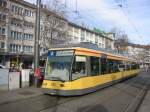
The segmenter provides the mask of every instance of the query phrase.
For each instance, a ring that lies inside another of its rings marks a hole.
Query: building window
[[[29,53],[33,52],[33,47],[31,46],[23,46],[23,51]]]
[[[6,31],[5,32],[5,28],[0,27],[0,33],[1,35],[5,35]]]
[[[6,20],[6,15],[3,15],[3,19],[1,20]]]
[[[19,7],[15,6],[15,12],[18,13],[18,8]]]
[[[18,10],[18,14],[23,15],[23,8],[19,7]]]
[[[75,28],[74,29],[74,33],[79,33],[79,29]]]
[[[10,44],[10,51],[13,52],[20,52],[21,50],[21,45],[14,44]]]
[[[0,2],[0,7],[6,7],[7,3],[6,1],[2,0]]]
[[[84,41],[85,39],[85,31],[82,30],[81,33],[81,41]]]
[[[2,35],[5,35],[5,28],[2,28]]]
[[[33,16],[33,12],[32,12],[29,10],[25,9],[25,16],[33,17],[31,16]]]
[[[15,32],[11,31],[11,37],[14,37],[14,33]]]
[[[0,14],[0,20],[6,21],[6,15],[1,13]]]
[[[0,48],[4,49],[5,47],[5,43],[3,42],[1,42],[1,44]]]
[[[16,13],[20,15],[23,15],[31,17],[33,16],[33,12],[29,10],[25,9],[21,8],[23,7],[17,7],[19,6],[12,5],[11,8],[12,12]]]
[[[22,38],[22,33],[21,32],[11,31],[11,37],[14,39],[21,40]]]
[[[96,45],[98,42],[98,38],[96,36],[95,41]]]
[[[14,11],[15,13],[15,6],[13,4],[11,8],[13,13]]]

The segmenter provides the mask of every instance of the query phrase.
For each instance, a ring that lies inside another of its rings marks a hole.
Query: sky
[[[66,13],[69,20],[75,23],[80,24],[85,23],[83,24],[87,26],[90,28],[96,27],[107,32],[111,31],[111,29],[116,28],[121,31],[127,33],[128,36],[130,41],[136,44],[150,44],[150,0],[61,0],[62,5],[66,5]],[[34,4],[36,0],[25,0]],[[46,3],[46,1],[52,2],[51,1],[53,0],[42,0],[42,2]],[[76,6],[76,1],[77,1],[77,5]],[[75,12],[77,11],[78,13]]]

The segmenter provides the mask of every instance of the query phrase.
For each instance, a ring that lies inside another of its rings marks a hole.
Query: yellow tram
[[[98,48],[99,47],[89,47],[92,45],[84,44],[82,42],[81,46],[80,44],[62,47],[54,48],[49,50],[47,58],[47,62],[46,67],[44,80],[42,86],[43,89],[44,87],[44,92],[48,94],[55,95],[67,96],[80,95],[86,94],[95,91],[112,84],[127,78],[132,77],[137,75],[139,71],[139,65],[134,62],[128,58],[123,56],[112,53],[107,52]]]

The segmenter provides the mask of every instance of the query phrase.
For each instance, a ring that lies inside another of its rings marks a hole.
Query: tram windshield
[[[52,80],[65,81],[69,81],[69,77],[71,66],[72,61],[73,57],[73,50],[69,51],[50,51],[48,54],[47,63],[45,75],[45,79]]]

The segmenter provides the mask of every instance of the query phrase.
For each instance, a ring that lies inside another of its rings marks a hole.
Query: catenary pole
[[[34,51],[35,55],[34,53],[35,58],[33,59],[35,59],[34,62],[34,67],[35,69],[39,67],[39,45],[40,31],[40,10],[41,4],[41,0],[37,0],[37,5],[36,18],[36,24],[35,37],[35,50]]]
[[[36,70],[39,66],[39,54],[40,50],[39,49],[39,45],[40,31],[40,12],[41,4],[41,0],[37,0],[36,16],[36,21],[35,36],[35,40],[34,45],[35,43],[34,48],[34,68],[35,72]],[[39,79],[38,78],[35,73],[35,86],[38,87],[39,83]]]

